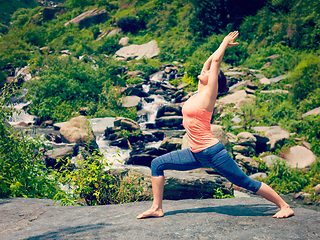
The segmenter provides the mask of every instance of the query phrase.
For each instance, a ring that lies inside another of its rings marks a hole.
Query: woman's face
[[[203,85],[207,85],[209,77],[210,70],[205,70],[207,71],[202,71],[200,75],[198,75],[198,78]]]

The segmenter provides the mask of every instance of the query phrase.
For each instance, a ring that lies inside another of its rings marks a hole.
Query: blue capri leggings
[[[215,145],[196,153],[191,152],[189,148],[168,153],[164,155],[160,156],[156,158],[151,162],[151,166],[152,176],[164,176],[164,170],[171,170],[186,171],[202,167],[210,167],[214,169],[227,179],[232,183],[238,186],[249,190],[255,192],[259,190],[261,186],[261,182],[255,180],[248,177],[239,167],[235,162],[230,155],[225,149],[222,143],[220,142]]]

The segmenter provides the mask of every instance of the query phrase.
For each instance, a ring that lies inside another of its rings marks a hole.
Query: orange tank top
[[[212,113],[203,108],[199,107],[197,103],[197,98],[198,94],[195,95],[197,96],[193,96],[187,100],[183,106],[182,110],[183,118],[183,125],[186,131],[191,151],[195,153],[203,150],[207,148],[216,144],[216,140],[211,130],[211,125],[210,127],[211,121]]]

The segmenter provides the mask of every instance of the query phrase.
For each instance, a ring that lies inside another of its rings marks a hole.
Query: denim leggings
[[[196,153],[191,152],[189,148],[168,153],[158,157],[154,159],[151,163],[151,170],[152,176],[164,176],[164,170],[173,170],[186,171],[202,167],[210,167],[214,169],[227,179],[232,183],[238,186],[249,190],[255,192],[259,190],[261,186],[261,182],[255,180],[248,177],[239,167],[235,162],[230,155],[225,149],[222,143],[220,142],[215,145]]]

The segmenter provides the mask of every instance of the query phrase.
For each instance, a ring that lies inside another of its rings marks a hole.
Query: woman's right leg
[[[201,165],[194,157],[190,149],[183,149],[185,150],[174,151],[156,158],[152,161],[151,165],[153,197],[153,202],[152,207],[148,210],[137,216],[138,219],[149,217],[162,217],[163,215],[162,205],[164,185],[165,180],[164,175],[164,170],[174,170],[185,171],[195,169],[201,167]]]

